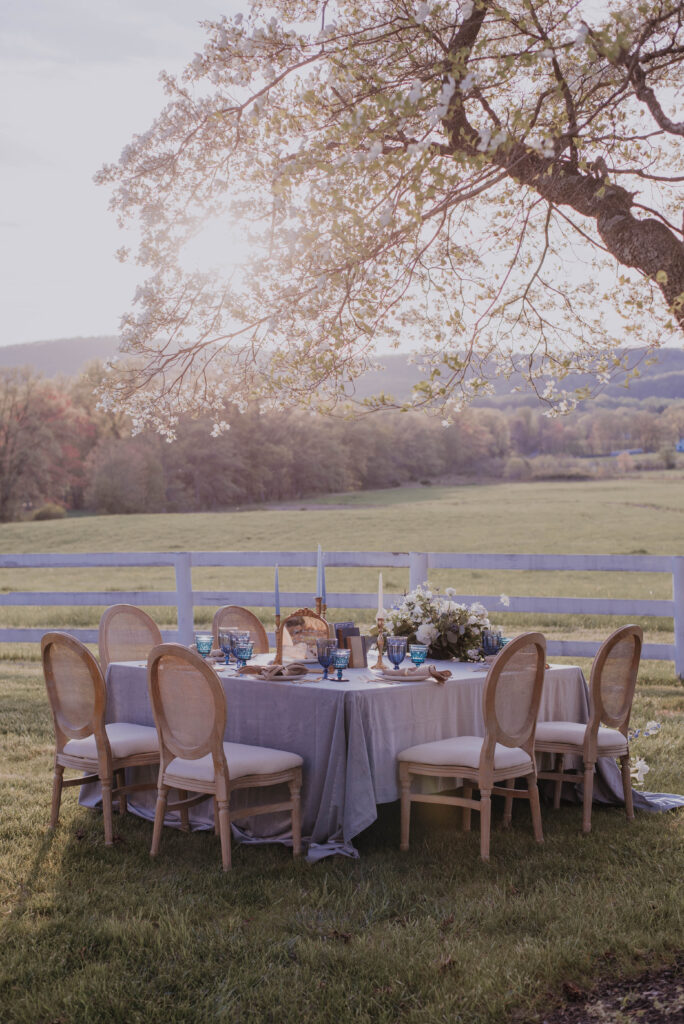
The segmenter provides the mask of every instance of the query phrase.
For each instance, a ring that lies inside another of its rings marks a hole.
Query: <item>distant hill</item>
[[[105,361],[118,353],[118,338],[114,336],[95,336],[52,340],[0,347],[0,368],[27,365],[47,377],[59,375],[76,376],[93,360]],[[656,362],[649,366],[639,364],[640,376],[631,382],[627,390],[624,386],[624,374],[602,389],[602,400],[610,405],[631,400],[661,399],[665,401],[684,397],[684,350],[679,348],[663,348],[658,354]],[[391,354],[380,358],[385,369],[367,374],[354,385],[354,397],[361,399],[382,391],[402,400],[408,396],[418,376],[416,368],[405,354]],[[479,400],[476,404],[500,407],[507,405],[536,404],[537,400],[527,392],[514,393],[516,380],[507,381],[502,378],[494,382],[495,396]],[[566,379],[565,386],[569,391],[590,381],[576,374]],[[629,366],[635,366],[642,360],[644,351],[630,350]]]
[[[90,361],[97,360],[104,362],[118,352],[118,338],[114,336],[92,336],[60,339],[5,346],[0,348],[0,367],[10,368],[24,366],[28,366],[47,377],[52,377],[62,374],[66,376],[77,376]]]

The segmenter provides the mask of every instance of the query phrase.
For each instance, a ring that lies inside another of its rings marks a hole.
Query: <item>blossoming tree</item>
[[[375,345],[408,342],[421,352],[422,379],[408,404],[454,408],[486,387],[492,373],[522,372],[543,401],[562,411],[576,398],[562,383],[569,372],[590,372],[599,385],[621,365],[618,346],[630,341],[653,348],[684,327],[684,252],[680,214],[683,122],[675,121],[684,52],[683,3],[672,0],[312,0],[250,0],[248,15],[206,23],[207,43],[180,77],[162,76],[170,100],[148,132],[134,138],[117,163],[103,168],[97,179],[112,186],[112,203],[122,222],[137,222],[141,237],[136,259],[150,272],[123,324],[124,349],[135,357],[133,370],[120,374],[114,390],[139,419],[168,423],[180,407],[220,408],[227,390],[234,400],[321,408],[353,394],[353,380],[375,362]],[[227,276],[186,265],[183,250],[210,223],[237,226],[249,243],[252,264]]]

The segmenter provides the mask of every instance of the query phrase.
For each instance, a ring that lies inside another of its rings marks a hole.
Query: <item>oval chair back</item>
[[[114,661],[146,661],[151,650],[162,643],[161,631],[152,618],[140,608],[127,604],[117,604],[107,609],[102,615],[99,626],[98,641],[102,671],[106,674],[108,665]]]
[[[227,714],[225,695],[220,681],[213,668],[197,653],[175,643],[165,643],[154,648],[148,657],[148,684],[151,703],[159,737],[162,771],[176,757],[193,760],[212,754],[215,771],[223,771],[225,766],[223,743]]]
[[[533,759],[535,729],[543,685],[546,657],[546,642],[543,633],[529,632],[516,637],[500,653],[490,667],[485,684],[483,696],[483,714],[485,726],[485,739],[481,755],[481,769],[488,776],[493,769],[495,744],[500,744],[507,747],[523,749]]]
[[[108,746],[104,720],[106,703],[106,690],[102,673],[96,659],[83,643],[65,632],[53,631],[42,636],[41,646],[42,662],[47,692],[55,727],[57,750],[60,754],[69,739],[83,739],[94,734],[102,743]]]
[[[590,681],[590,697],[591,703],[588,733],[595,737],[601,723],[620,732],[627,738],[632,703],[634,695],[643,639],[643,630],[639,625],[629,624],[615,631],[602,643],[592,666]]]
[[[219,645],[219,634],[220,630],[231,628],[249,631],[251,638],[254,642],[254,654],[269,653],[269,642],[265,628],[257,616],[248,609],[240,606],[228,605],[219,608],[214,615],[212,626],[213,644],[216,649]]]

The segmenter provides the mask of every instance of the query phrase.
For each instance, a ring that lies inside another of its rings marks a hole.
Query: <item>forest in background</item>
[[[77,512],[110,513],[216,511],[243,505],[294,500],[319,494],[395,486],[499,479],[518,480],[605,478],[641,470],[674,468],[683,458],[674,447],[684,435],[684,400],[623,398],[623,405],[601,398],[562,418],[547,418],[539,406],[471,407],[459,414],[449,427],[426,414],[386,412],[355,419],[313,416],[295,411],[260,413],[254,408],[241,413],[228,402],[221,416],[231,427],[224,435],[211,437],[211,421],[180,418],[174,443],[150,432],[131,436],[131,422],[122,414],[98,409],[95,388],[105,369],[95,362],[81,376],[46,379],[28,368],[0,370],[0,521]]]

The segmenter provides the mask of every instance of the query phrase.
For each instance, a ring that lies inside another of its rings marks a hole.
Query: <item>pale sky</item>
[[[93,175],[103,163],[114,161],[134,133],[146,130],[166,99],[157,80],[159,70],[179,71],[203,45],[204,33],[197,22],[244,9],[241,0],[11,0],[0,0],[0,299],[0,345],[76,336],[117,334],[120,315],[129,307],[136,284],[143,278],[143,269],[118,264],[113,253],[126,240],[108,207],[108,190],[93,185]]]

